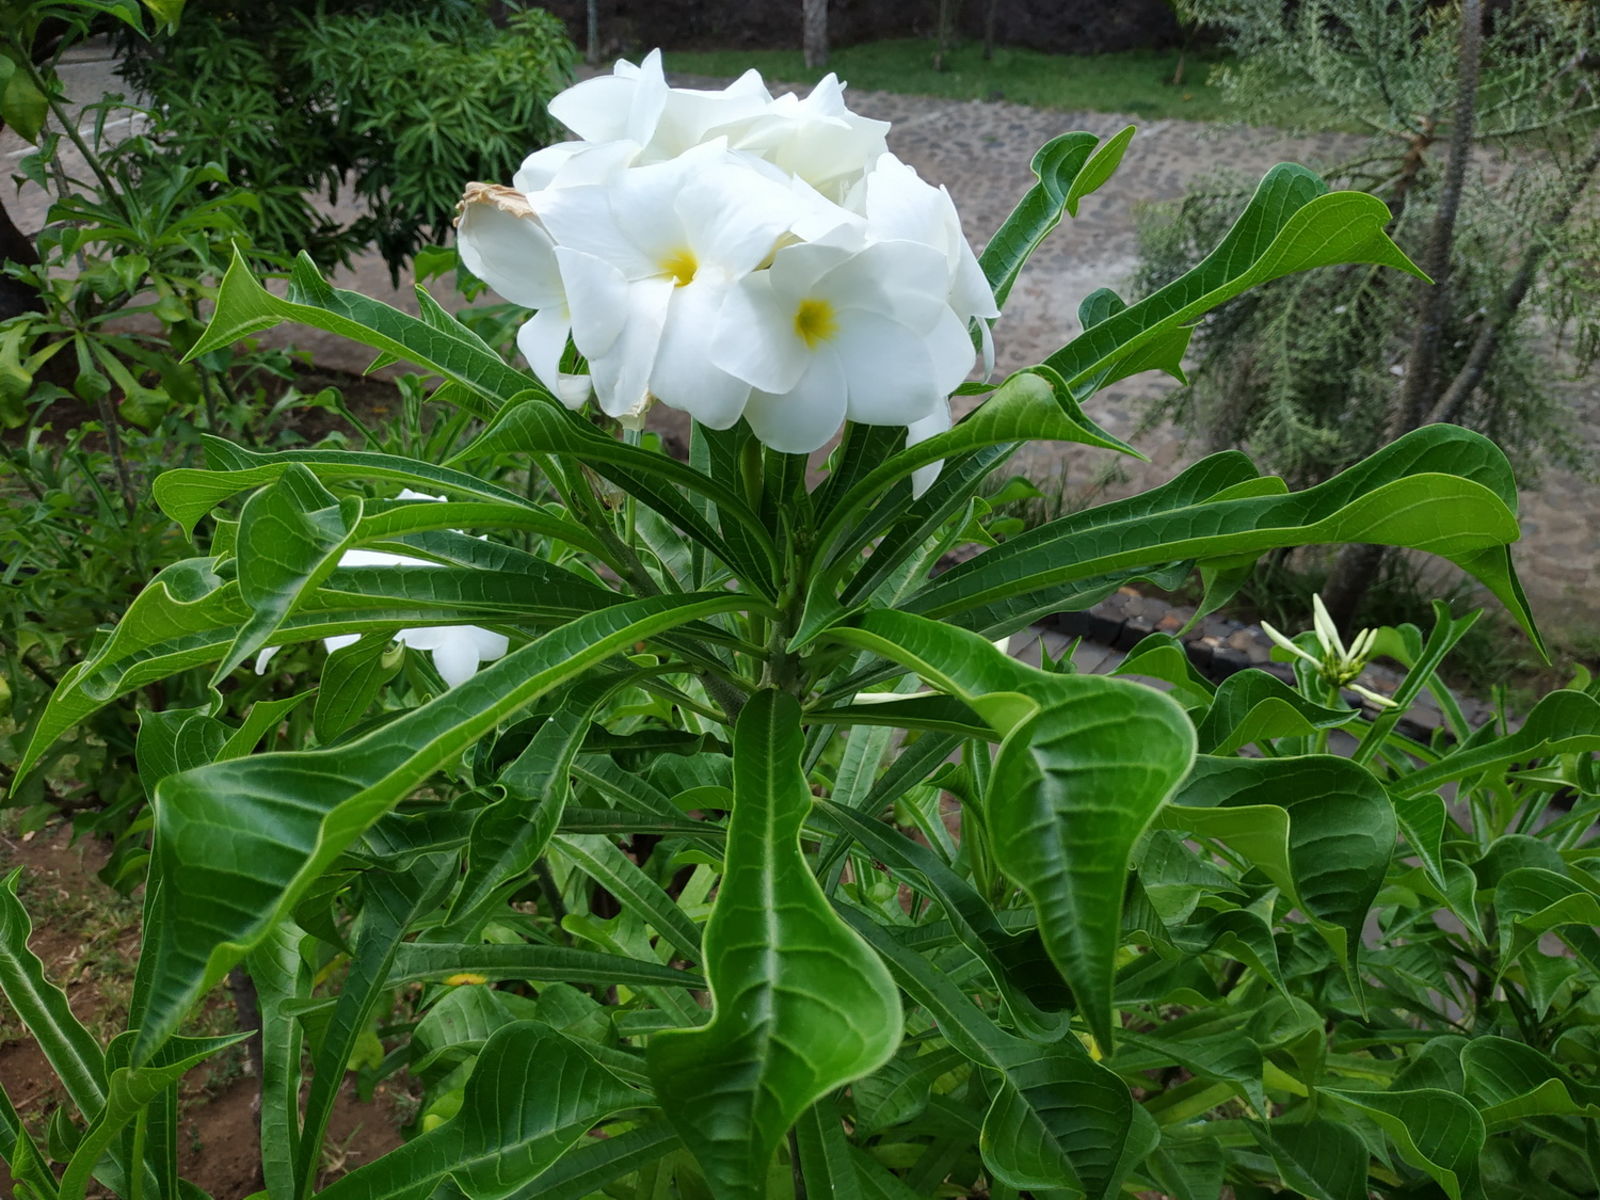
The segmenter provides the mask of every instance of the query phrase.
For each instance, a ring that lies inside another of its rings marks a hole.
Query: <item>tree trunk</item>
[[[601,59],[599,9],[598,0],[586,0],[586,60],[589,65],[598,65]]]
[[[1456,222],[1473,144],[1482,32],[1482,0],[1461,0],[1460,54],[1453,122],[1443,191],[1420,266],[1434,280],[1432,286],[1420,283],[1419,312],[1400,387],[1385,430],[1385,441],[1392,441],[1421,425],[1437,394],[1438,350],[1448,309],[1449,276]],[[1358,606],[1381,567],[1387,547],[1354,544],[1340,551],[1322,597],[1335,625],[1349,629]]]
[[[988,0],[985,18],[982,57],[985,62],[992,60],[996,34],[997,16],[999,4],[999,0]]]
[[[955,40],[955,30],[959,16],[960,0],[937,0],[936,13],[935,49],[932,63],[934,71],[945,71],[947,64],[947,58]]]
[[[829,44],[827,22],[827,0],[802,0],[802,34],[804,62],[807,69],[819,69],[826,66],[829,58]]]
[[[1427,416],[1425,423],[1457,421],[1481,382],[1500,344],[1501,337],[1525,299],[1549,250],[1548,241],[1536,238],[1530,244],[1515,276],[1498,303],[1478,331],[1464,364]],[[1567,225],[1600,168],[1600,137],[1597,137],[1588,156],[1573,174],[1566,192],[1540,224],[1540,229],[1555,230]]]

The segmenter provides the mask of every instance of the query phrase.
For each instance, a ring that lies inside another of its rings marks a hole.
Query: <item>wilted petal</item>
[[[457,245],[464,267],[506,299],[532,309],[560,303],[563,291],[551,236],[541,225],[524,193],[496,185],[472,183],[467,186],[458,221]]]
[[[846,407],[844,378],[834,355],[817,355],[792,389],[781,395],[757,391],[752,392],[745,413],[755,435],[765,445],[784,453],[810,453],[825,444],[842,426]]]

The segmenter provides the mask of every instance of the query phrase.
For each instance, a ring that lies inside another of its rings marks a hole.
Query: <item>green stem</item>
[[[41,94],[64,134],[79,151],[108,199],[120,199],[120,192],[105,170],[97,155],[84,140],[74,121],[70,119],[54,90],[32,62],[31,48],[24,47],[14,35],[10,40],[14,53],[14,59],[22,68],[32,84]]]

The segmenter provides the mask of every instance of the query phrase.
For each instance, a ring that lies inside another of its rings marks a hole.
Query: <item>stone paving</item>
[[[1101,285],[1124,290],[1135,261],[1134,213],[1138,204],[1180,197],[1194,178],[1220,165],[1256,176],[1283,159],[1320,165],[1337,160],[1358,143],[1347,135],[1291,137],[1278,131],[1169,120],[1141,126],[1117,174],[1045,243],[1019,280],[996,332],[1001,373],[1039,361],[1077,333],[1076,306],[1083,295]],[[851,90],[850,103],[860,113],[894,122],[889,146],[928,179],[949,187],[974,245],[981,247],[1033,181],[1028,163],[1036,148],[1059,133],[1080,128],[1106,136],[1135,121],[1113,114],[1041,110],[1000,102],[960,101]],[[1540,620],[1552,628],[1600,625],[1600,597],[1587,586],[1600,576],[1600,483],[1552,470],[1542,490],[1523,494],[1525,538],[1515,557]],[[1097,394],[1087,406],[1091,415],[1112,432],[1135,443],[1151,460],[1143,464],[1082,447],[1026,446],[1012,461],[1012,470],[1030,476],[1048,495],[1082,496],[1101,485],[1109,499],[1161,483],[1195,457],[1170,426],[1140,432],[1144,401],[1172,384],[1164,377],[1147,373]],[[395,290],[380,258],[371,254],[333,281],[416,312],[408,280]],[[109,62],[90,45],[62,70],[71,95],[84,98],[118,87]],[[283,335],[326,365],[360,371],[370,357],[364,350],[326,335],[296,329]],[[44,195],[26,189],[11,210],[26,231],[42,226],[47,205]],[[0,134],[0,163],[13,160],[26,149],[8,131]],[[1593,379],[1577,388],[1577,402],[1600,411],[1600,390]]]

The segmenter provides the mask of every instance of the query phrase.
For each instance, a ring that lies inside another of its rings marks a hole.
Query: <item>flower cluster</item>
[[[846,421],[906,427],[912,443],[949,427],[948,397],[975,366],[974,321],[990,367],[989,319],[999,313],[946,190],[929,185],[885,148],[887,124],[855,115],[844,105],[843,86],[830,74],[807,97],[772,96],[754,70],[719,92],[668,87],[657,51],[637,65],[619,61],[613,74],[580,82],[551,101],[550,111],[580,139],[542,149],[526,159],[511,185],[469,184],[458,221],[460,254],[466,267],[507,299],[537,311],[519,330],[518,345],[539,378],[571,408],[594,396],[606,414],[635,423],[657,399],[718,430],[746,419],[760,441],[782,452],[807,453],[824,445]],[[588,374],[561,371],[569,336]]]
[[[1326,686],[1335,689],[1347,687],[1361,697],[1380,709],[1397,707],[1395,701],[1356,682],[1363,671],[1375,647],[1378,634],[1377,629],[1363,629],[1356,634],[1347,649],[1332,619],[1319,595],[1313,595],[1313,627],[1319,653],[1312,654],[1265,621],[1260,622],[1262,629],[1275,644],[1290,654],[1309,663]]]

